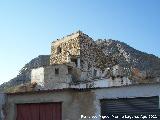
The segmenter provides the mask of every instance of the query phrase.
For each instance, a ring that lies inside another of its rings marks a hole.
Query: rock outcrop
[[[39,55],[39,56],[33,59],[22,68],[17,76],[9,81],[4,83],[1,85],[0,84],[0,89],[1,91],[6,90],[9,88],[22,84],[26,83],[30,83],[31,79],[31,71],[32,69],[44,66],[49,66],[50,62],[49,63],[50,57],[50,55]]]
[[[110,39],[108,40],[102,40],[100,39],[96,41],[96,42],[100,49],[102,49],[106,56],[112,56],[112,58],[117,64],[123,68],[123,75],[128,77],[133,80],[131,81],[137,82],[141,81],[142,82],[144,80],[148,82],[159,82],[160,78],[160,58],[157,57],[151,54],[148,54],[137,50],[122,42]]]

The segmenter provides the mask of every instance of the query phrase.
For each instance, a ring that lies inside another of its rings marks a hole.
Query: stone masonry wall
[[[74,56],[78,56],[80,55],[79,51],[80,47],[80,43],[78,37],[80,33],[78,31],[75,35],[71,35],[61,39],[57,41],[52,43],[51,50],[50,64],[60,64],[68,62],[67,59],[67,58],[69,55]]]
[[[103,71],[110,65],[115,65],[113,59],[112,61],[111,57],[106,57],[102,50],[98,46],[94,41],[94,40],[87,35],[79,31],[78,32],[70,35],[54,42],[52,43],[51,50],[50,64],[61,64],[70,62],[70,59],[75,58],[80,58],[80,68],[82,76],[86,76],[81,79],[87,78],[88,80],[92,79],[98,75],[98,77],[102,77],[97,74]],[[97,75],[94,75],[94,72],[95,70]],[[99,71],[96,70],[98,69]]]
[[[104,75],[109,78],[110,77],[114,78],[117,77],[125,77],[123,76],[130,78],[135,83],[144,82],[138,80],[142,77],[138,78],[137,76],[132,76],[132,69],[134,69],[137,63],[133,62],[134,63],[130,62],[135,59],[137,59],[133,56],[131,57],[132,53],[135,51],[136,54],[141,54],[141,52],[137,51],[129,46],[128,46],[123,43],[109,39],[108,41],[106,40],[102,40],[94,41],[92,38],[85,34],[80,31],[79,31],[75,33],[74,33],[56,41],[52,43],[51,51],[50,64],[58,64],[69,63],[75,60],[76,62],[80,64],[76,66],[80,72],[76,72],[81,75],[81,81],[89,80],[93,80],[99,78],[99,79],[104,77]],[[159,78],[154,80],[154,76],[150,76],[151,72],[147,68],[147,71],[142,69],[140,73],[145,73],[143,75],[146,82],[151,81],[155,81],[159,81]],[[146,61],[149,65],[145,64],[145,66],[153,66],[152,59],[151,63],[150,61]],[[113,67],[117,65],[118,65],[122,68],[121,69],[117,68],[116,69]],[[117,69],[121,70],[120,73],[119,73],[115,75],[115,71],[119,70]],[[154,67],[156,72],[155,72],[158,76],[158,68]],[[159,64],[155,64],[156,67]]]
[[[94,76],[93,71],[99,69],[102,71],[107,67],[108,58],[106,57],[102,51],[101,51],[93,40],[93,39],[85,35],[79,37],[80,41],[80,47],[81,45],[80,50],[81,66],[81,70],[85,72],[87,72],[88,79],[93,79]],[[96,74],[95,78],[97,76]],[[97,72],[98,74],[98,71]]]

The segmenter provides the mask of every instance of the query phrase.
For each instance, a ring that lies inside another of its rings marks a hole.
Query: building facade
[[[48,111],[53,111],[52,107],[57,115],[55,120],[101,120],[106,117],[113,120],[119,117],[119,119],[126,115],[134,118],[135,116],[139,116],[139,119],[149,119],[156,119],[156,120],[160,119],[160,89],[159,84],[141,84],[143,85],[126,86],[106,88],[79,89],[66,89],[46,91],[29,92],[23,93],[13,93],[7,94],[8,97],[6,101],[7,115],[7,120],[16,120],[17,116],[21,116],[21,118],[26,117],[22,120],[31,120],[37,116],[41,116],[42,120],[54,120],[48,117],[51,116],[56,116]],[[41,107],[40,111],[44,111],[39,115],[34,112],[38,110],[37,105]],[[27,109],[32,108],[26,114],[25,110],[29,110]],[[38,117],[33,120],[40,120]],[[34,116],[31,115],[34,113]],[[28,119],[27,117],[28,114]]]
[[[126,117],[130,119],[155,119],[160,120],[160,82],[152,83],[134,84],[132,80],[128,76],[124,76],[123,67],[117,63],[110,55],[106,56],[105,52],[96,44],[94,40],[87,35],[79,31],[60,39],[52,42],[51,48],[50,65],[44,66],[39,67],[31,70],[31,84],[19,86],[19,88],[15,92],[7,93],[0,94],[0,120],[82,120],[86,120],[119,119],[123,119]],[[141,74],[136,68],[133,73],[142,78],[146,74]]]

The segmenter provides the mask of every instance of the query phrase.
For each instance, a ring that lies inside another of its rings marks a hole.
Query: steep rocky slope
[[[160,58],[157,57],[151,54],[148,54],[137,50],[122,42],[114,40],[108,39],[110,40],[102,40],[100,39],[96,41],[96,44],[100,47],[98,48],[102,49],[106,56],[106,57],[111,56],[116,62],[118,64],[123,68],[124,72],[124,76],[128,76],[129,77],[133,80],[137,81],[138,80],[143,80],[145,79],[148,83],[148,81],[151,82],[159,81],[160,75]]]
[[[22,68],[17,76],[9,81],[4,83],[1,85],[0,86],[0,90],[2,91],[11,87],[15,87],[14,86],[29,82],[30,82],[31,78],[31,70],[34,68],[36,68],[44,66],[48,66],[50,63],[49,64],[50,55],[39,55],[39,56],[33,59]]]

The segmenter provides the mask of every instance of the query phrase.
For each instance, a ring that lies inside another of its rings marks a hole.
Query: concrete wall
[[[130,80],[128,78],[124,77],[122,78],[115,78],[113,81],[112,78],[105,79],[105,78],[96,79],[91,81],[77,84],[72,84],[68,87],[73,88],[96,88],[107,87],[122,86],[128,85],[132,84]]]
[[[92,91],[92,92],[94,91],[96,98],[96,100],[94,101],[96,105],[97,110],[96,112],[96,116],[98,116],[101,112],[100,103],[100,99],[110,99],[127,98],[131,98],[142,97],[146,97],[159,96],[159,109],[160,107],[160,84],[146,84],[142,85],[128,86],[113,88],[115,87],[112,88],[104,89],[97,89]],[[96,119],[99,120],[100,120],[100,118]]]
[[[124,98],[147,97],[158,96],[160,97],[160,84],[146,84],[142,85],[128,86],[121,87],[107,88],[93,89],[82,91],[84,90],[76,90],[68,89],[60,91],[44,92],[20,94],[14,94],[8,95],[7,106],[7,114],[8,112],[7,120],[15,120],[16,108],[16,104],[19,103],[31,103],[50,102],[62,102],[62,120],[81,120],[81,116],[86,116],[86,120],[93,120],[88,117],[97,116],[96,120],[100,120],[101,119],[99,116],[101,112],[100,101],[102,99],[108,99],[115,98],[113,99]]]
[[[38,85],[43,86],[44,84],[44,67],[39,67],[41,68],[33,69],[31,72],[31,81],[32,83],[36,82]]]
[[[40,87],[40,89],[55,89],[68,88],[69,85],[68,85],[72,80],[71,76],[72,75],[68,74],[68,67],[66,65],[62,64],[57,64],[57,65],[45,67],[37,68],[38,69],[33,69],[31,73],[31,81],[32,83],[36,82]],[[55,69],[58,69],[58,74],[55,74]]]
[[[1,93],[0,94],[0,120],[4,120],[5,116],[5,112],[4,109],[5,111],[5,106],[6,98],[5,94]]]
[[[94,80],[86,82],[85,79],[86,81],[87,75],[83,72],[81,72],[81,70],[77,68],[72,68],[72,73],[71,71],[69,75],[68,68],[68,66],[64,64],[56,64],[58,65],[54,65],[43,68],[45,67],[43,67],[35,69],[32,70],[31,75],[31,81],[32,83],[36,82],[38,85],[39,86],[38,89],[54,89],[71,88],[89,88],[106,87],[119,86],[130,85],[131,83],[131,82],[128,78],[124,77],[120,78],[114,78],[114,80],[111,78],[100,78],[100,74],[101,74],[99,69],[96,69],[98,74],[95,78]],[[55,69],[59,68],[59,74],[55,74]],[[78,83],[80,80],[82,83]],[[96,79],[96,77],[97,77],[99,78]],[[83,78],[83,82],[82,81]]]
[[[28,103],[53,102],[62,102],[62,120],[79,120],[81,115],[82,114],[89,115],[93,115],[95,112],[96,110],[93,99],[94,100],[95,99],[93,93],[89,91],[87,92],[81,92],[70,90],[66,90],[68,91],[56,92],[41,93],[33,94],[28,94],[14,95],[10,95],[8,96],[7,107],[8,108],[7,111],[8,115],[7,116],[7,120],[15,120],[16,108],[16,104],[19,103]]]
[[[66,65],[60,64],[62,65],[58,65],[50,66],[45,68],[44,77],[45,82],[51,81],[56,82],[66,82],[67,83],[71,81],[67,81],[66,78],[68,74],[68,67]],[[59,73],[57,74],[55,74],[55,69],[58,69],[59,71]]]

